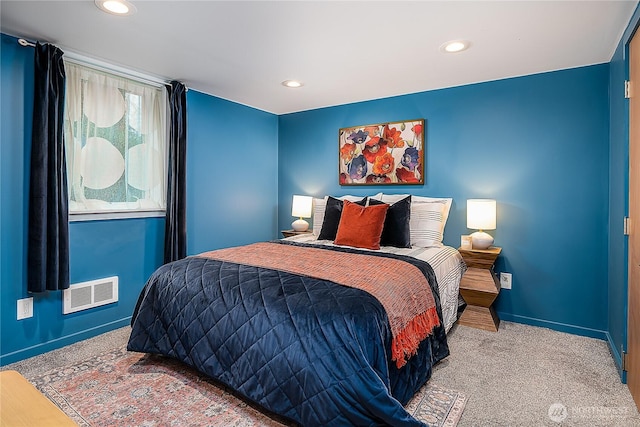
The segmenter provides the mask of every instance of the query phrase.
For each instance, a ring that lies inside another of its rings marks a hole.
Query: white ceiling
[[[99,10],[92,1],[20,1],[2,0],[0,7],[0,30],[7,34],[55,44],[65,51],[87,56],[162,78],[180,80],[193,89],[273,113],[279,114],[441,88],[601,63],[609,61],[636,6],[637,1],[351,1],[132,1],[138,9],[136,15],[121,17],[109,15]],[[473,44],[469,50],[455,54],[444,54],[438,49],[445,41],[464,38]],[[289,89],[280,85],[286,78],[304,81],[303,88]]]

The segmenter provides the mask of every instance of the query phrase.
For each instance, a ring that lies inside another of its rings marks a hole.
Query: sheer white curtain
[[[70,213],[109,212],[147,210],[164,210],[166,206],[166,95],[164,89],[67,61],[65,65],[66,74],[65,139],[70,205]]]

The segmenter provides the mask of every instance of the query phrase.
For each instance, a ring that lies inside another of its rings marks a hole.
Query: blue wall
[[[607,263],[609,123],[608,97],[609,65],[594,66],[408,95],[285,115],[280,117],[279,160],[279,227],[288,229],[292,194],[307,194],[315,196],[351,194],[362,195],[379,192],[410,192],[417,195],[454,197],[454,201],[445,232],[444,243],[458,247],[461,235],[471,232],[465,227],[466,199],[480,197],[496,198],[499,204],[495,244],[504,248],[496,269],[513,273],[513,289],[501,292],[496,306],[501,318],[605,339],[607,324]],[[336,174],[338,161],[337,130],[342,127],[420,117],[426,118],[426,185],[417,187],[340,187]]]
[[[214,249],[278,238],[276,224],[278,149],[278,117],[272,114],[190,90],[188,96],[187,199],[188,255]]]
[[[30,296],[26,291],[27,202],[33,95],[33,49],[18,46],[15,38],[2,34],[0,81],[1,85],[0,220],[2,232],[0,238],[1,277],[0,288],[0,366],[72,343],[124,325],[128,324],[138,295],[149,275],[163,262],[164,218],[128,219],[105,221],[75,222],[70,224],[70,278],[73,283],[115,275],[119,276],[119,299],[117,303],[68,315],[62,315],[61,292],[53,292],[34,296],[34,317],[16,321],[16,300]],[[187,159],[189,171],[187,178],[188,253],[194,253],[213,248],[269,239],[276,237],[277,163],[277,116],[198,93],[191,90],[188,94],[188,138]]]
[[[1,121],[2,125],[1,214],[2,231],[1,242],[2,263],[0,296],[1,340],[1,365],[37,354],[128,324],[138,294],[150,273],[161,263],[164,220],[159,218],[70,223],[70,281],[74,283],[114,275],[119,276],[119,302],[98,308],[68,315],[62,315],[61,291],[34,295],[34,317],[17,321],[16,300],[30,296],[26,291],[26,252],[28,212],[27,204],[33,96],[33,50],[19,46],[14,38],[2,35],[1,64]]]

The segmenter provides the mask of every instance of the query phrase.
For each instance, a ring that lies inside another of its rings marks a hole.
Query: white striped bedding
[[[447,246],[434,246],[426,248],[418,247],[406,248],[386,247],[381,247],[380,251],[401,255],[411,256],[429,263],[434,270],[438,282],[443,318],[445,329],[448,332],[457,319],[457,313],[459,302],[459,285],[462,275],[466,269],[466,265],[463,260],[459,252],[454,248]],[[333,246],[333,242],[329,240],[317,240],[315,234],[310,233],[306,234],[301,234],[287,238],[286,240],[313,244]]]

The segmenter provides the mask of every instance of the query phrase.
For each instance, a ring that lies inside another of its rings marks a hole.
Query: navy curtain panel
[[[168,172],[168,182],[165,230],[164,263],[170,262],[184,258],[186,254],[186,88],[181,82],[173,81],[170,86],[166,86],[169,96],[170,120]]]
[[[54,291],[69,288],[69,251],[67,182],[63,131],[64,123],[65,73],[61,50],[52,45],[37,43],[35,47],[35,76],[33,122],[30,173],[27,278],[29,292]]]

